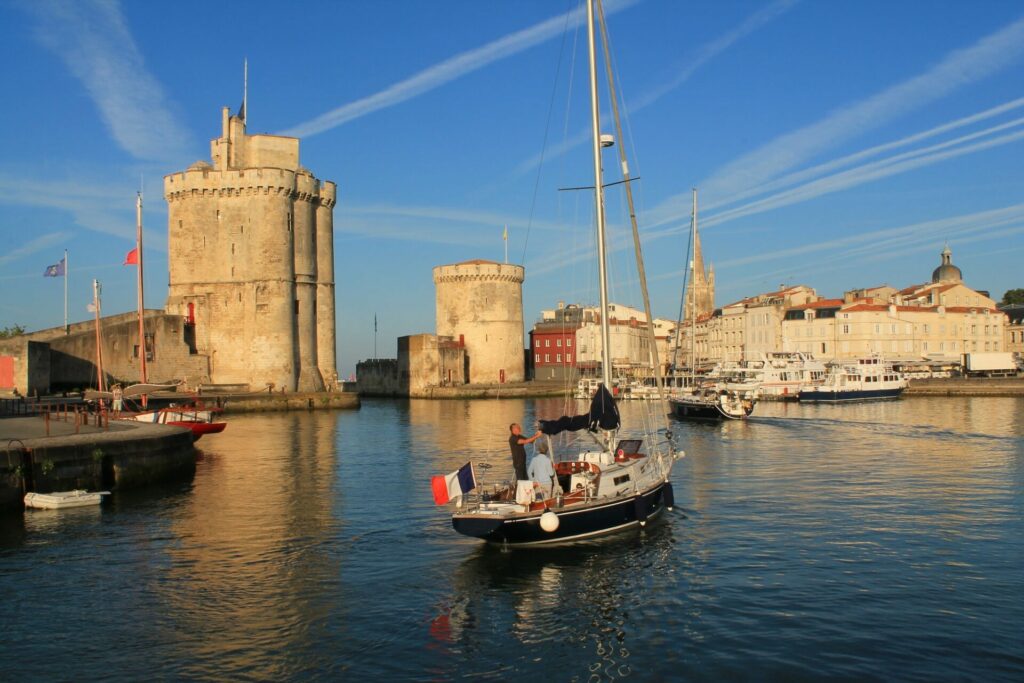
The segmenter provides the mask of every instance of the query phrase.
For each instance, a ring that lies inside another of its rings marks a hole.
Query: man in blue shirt
[[[545,498],[552,497],[556,491],[557,481],[555,471],[550,457],[545,452],[538,452],[531,460],[529,464],[529,478],[540,485],[541,491]]]

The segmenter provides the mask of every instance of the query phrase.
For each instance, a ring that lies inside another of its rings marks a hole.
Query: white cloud
[[[1010,65],[1024,53],[1024,17],[980,40],[970,47],[951,52],[938,64],[920,75],[890,87],[865,100],[836,110],[818,122],[780,137],[730,163],[700,185],[705,196],[710,202],[719,203],[725,198],[763,184],[812,158],[824,150],[936,100],[963,86],[973,83]]]
[[[52,247],[65,244],[71,234],[66,231],[58,231],[39,236],[20,246],[12,249],[0,256],[0,265],[10,263]],[[41,266],[39,270],[41,276],[46,265],[58,262],[60,258],[54,258]]]
[[[518,53],[541,43],[559,34],[568,27],[577,25],[587,20],[584,10],[577,9],[564,16],[555,17],[504,37],[480,47],[459,54],[390,86],[379,92],[341,106],[306,122],[296,125],[280,134],[304,138],[321,133],[376,111],[399,104],[484,67],[491,63]],[[634,3],[638,0],[622,0],[606,3],[606,13],[616,12]]]
[[[116,0],[78,0],[74,2],[61,2],[57,0],[35,0],[25,5],[37,19],[36,36],[41,43],[60,57],[74,76],[79,79],[94,102],[117,144],[137,158],[151,160],[178,160],[186,149],[190,136],[173,114],[160,84],[147,69]]]

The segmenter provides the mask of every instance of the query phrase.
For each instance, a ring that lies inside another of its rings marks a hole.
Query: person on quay
[[[535,441],[542,436],[542,432],[538,430],[532,437],[523,437],[521,431],[521,426],[517,423],[510,424],[510,432],[509,443],[516,481],[528,480],[527,469],[527,456],[525,446]]]

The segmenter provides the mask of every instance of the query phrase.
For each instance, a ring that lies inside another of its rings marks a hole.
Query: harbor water
[[[194,479],[170,486],[113,494],[101,507],[0,515],[0,585],[3,650],[0,680],[296,680],[719,680],[723,679],[1024,680],[1024,400],[1017,398],[926,398],[840,406],[761,403],[748,422],[674,425],[676,442],[688,453],[673,470],[676,509],[643,530],[563,549],[502,550],[453,533],[449,507],[434,506],[428,481],[471,460],[495,465],[483,475],[490,481],[509,476],[508,425],[561,413],[562,399],[414,401],[366,400],[359,411],[232,415],[225,433],[203,438]],[[638,423],[642,404],[623,404],[624,424]]]

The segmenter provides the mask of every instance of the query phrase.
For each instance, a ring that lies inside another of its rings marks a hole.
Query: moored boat
[[[756,401],[756,391],[741,392],[709,386],[691,393],[672,396],[669,401],[672,416],[678,419],[718,420],[727,419],[745,419],[752,414]]]
[[[894,370],[891,364],[876,356],[831,365],[822,385],[801,390],[799,394],[799,402],[846,402],[891,399],[898,398],[907,385],[907,380]]]
[[[24,504],[28,507],[43,509],[61,509],[99,505],[102,501],[102,496],[109,495],[108,491],[91,492],[84,490],[73,490],[71,491],[44,493],[28,492],[24,498]]]

